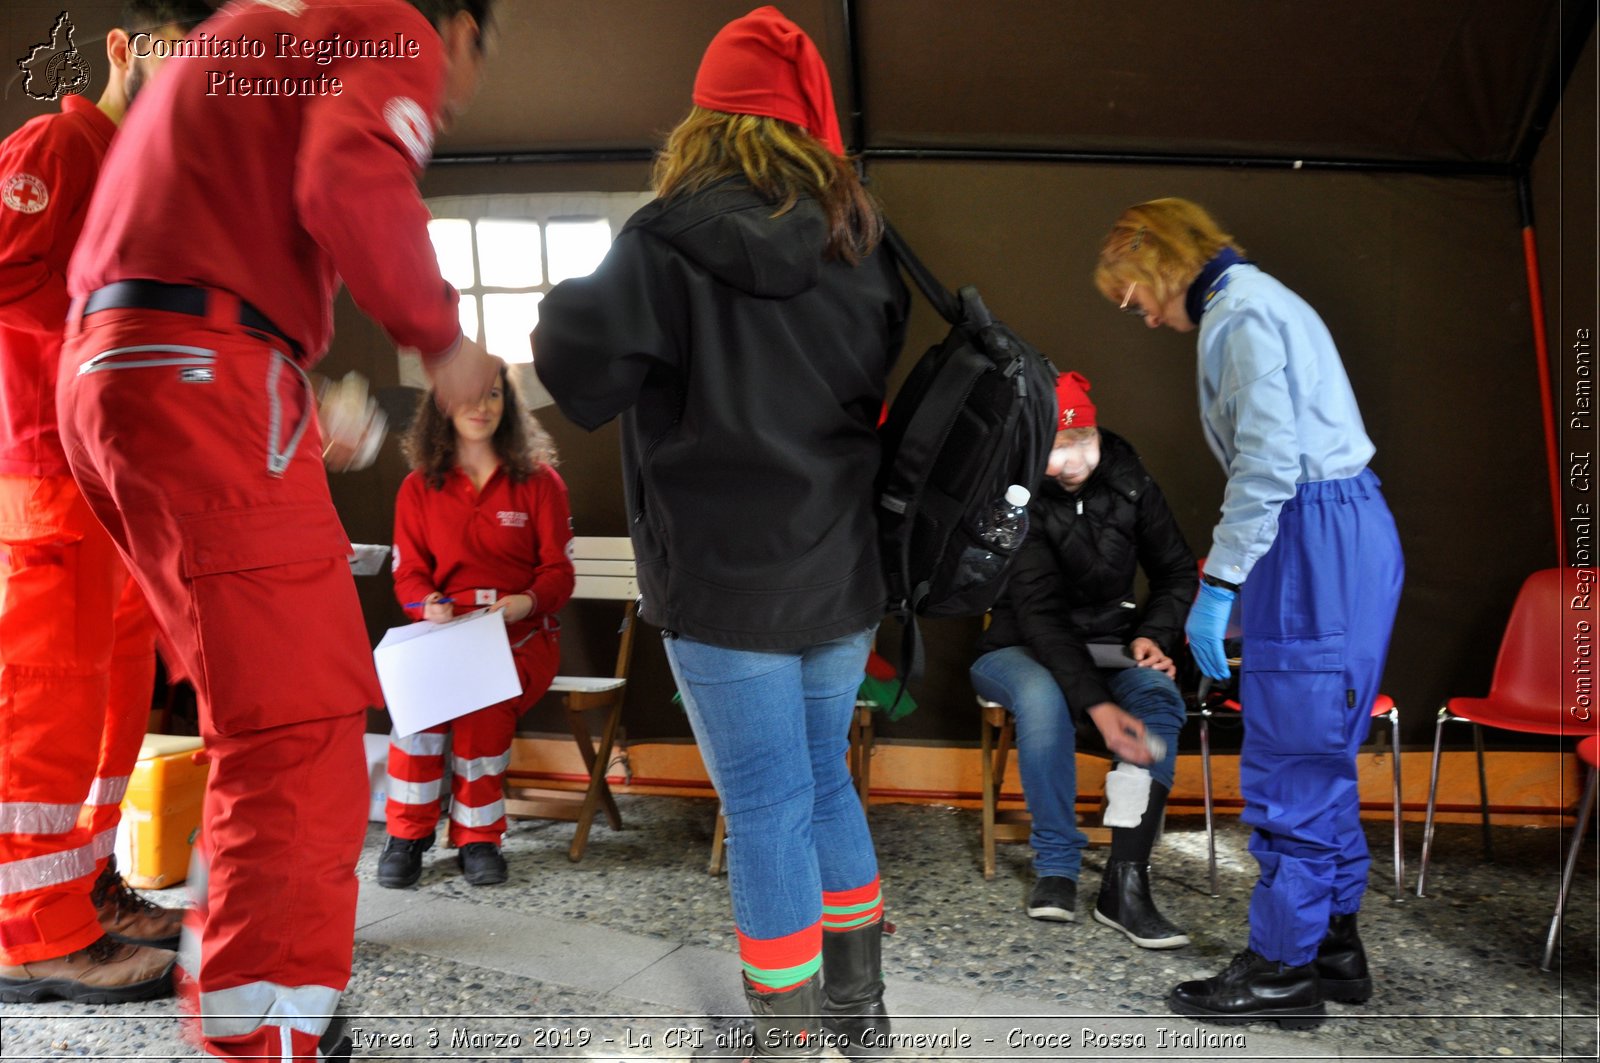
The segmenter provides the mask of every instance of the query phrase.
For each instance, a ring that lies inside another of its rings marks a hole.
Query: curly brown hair
[[[774,218],[791,210],[802,194],[815,198],[824,210],[830,229],[828,255],[854,265],[875,248],[883,233],[882,214],[848,159],[838,156],[798,126],[770,117],[714,111],[695,106],[669,136],[655,163],[652,182],[656,194],[663,198],[694,192],[729,177],[742,176],[760,195],[775,204]]]
[[[504,398],[503,414],[490,442],[512,481],[520,483],[536,474],[542,466],[554,466],[559,462],[553,439],[525,407],[506,366],[499,369],[499,380]],[[456,435],[452,419],[440,410],[432,388],[421,396],[413,420],[402,441],[402,452],[413,469],[421,472],[428,487],[441,489],[449,472],[456,464]]]

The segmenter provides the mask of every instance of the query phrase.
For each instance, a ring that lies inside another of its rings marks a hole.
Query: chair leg
[[[582,711],[568,710],[569,725],[577,741],[589,772],[589,783],[578,815],[574,837],[569,849],[569,860],[576,863],[582,858],[595,814],[603,806],[613,830],[621,830],[620,814],[606,780],[606,775],[617,728],[620,722],[621,706],[619,702],[609,709],[598,750],[591,743]]]
[[[1393,780],[1393,827],[1394,897],[1397,902],[1403,900],[1405,875],[1403,840],[1402,798],[1399,731],[1399,715],[1397,710],[1391,709],[1387,715],[1391,726],[1391,753]]]
[[[875,738],[874,724],[871,710],[867,708],[858,708],[853,726],[853,755],[858,794],[864,810],[868,809],[868,801],[870,789],[871,761]]]
[[[1587,772],[1586,786],[1579,807],[1555,909],[1549,929],[1540,969],[1549,972],[1559,935],[1567,898],[1590,815],[1595,805],[1597,778],[1600,778],[1600,771],[1590,767]]]
[[[987,719],[981,719],[981,771],[982,807],[981,829],[983,873],[986,880],[993,880],[995,873],[995,851],[996,783],[993,764],[994,741],[993,731]]]
[[[1219,895],[1218,889],[1212,780],[1209,740],[1209,714],[1201,711],[1199,730],[1202,758],[1203,790],[1204,810],[1208,851],[1210,894],[1214,897]]]
[[[708,866],[708,874],[715,876],[721,875],[725,869],[725,837],[726,825],[720,804],[718,810],[715,822],[712,844],[711,855]]]
[[[1416,893],[1417,897],[1424,897],[1426,877],[1429,865],[1434,834],[1434,823],[1437,789],[1441,759],[1442,745],[1442,732],[1445,724],[1450,718],[1449,711],[1441,706],[1438,715],[1435,740],[1432,757],[1429,791],[1425,821],[1424,834]]]
[[[1473,724],[1474,745],[1476,754],[1480,795],[1480,808],[1484,855],[1486,862],[1493,860],[1492,839],[1488,804],[1483,734],[1483,729],[1476,724]]]

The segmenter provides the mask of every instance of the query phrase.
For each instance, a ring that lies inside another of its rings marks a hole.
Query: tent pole
[[[1551,392],[1553,388],[1535,230],[1533,219],[1531,190],[1526,170],[1518,177],[1517,186],[1527,280],[1529,291],[1540,399],[1544,431],[1558,567],[1566,566],[1567,560],[1562,512],[1556,424]]]
[[[859,20],[857,4],[849,0],[840,0],[846,29],[847,62],[850,80],[851,111],[850,122],[851,144],[858,156],[866,150],[866,132],[865,109],[862,96],[863,82],[859,41]]]

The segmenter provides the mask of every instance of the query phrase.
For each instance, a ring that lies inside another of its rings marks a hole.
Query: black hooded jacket
[[[981,653],[1016,645],[1027,646],[1056,679],[1077,722],[1083,723],[1085,709],[1112,699],[1100,670],[1091,664],[1087,642],[1130,643],[1134,638],[1148,637],[1176,661],[1184,644],[1183,627],[1198,587],[1198,566],[1164,497],[1129,443],[1101,428],[1101,463],[1075,495],[1048,478],[1029,504],[1029,533],[978,647]],[[1135,602],[1135,577],[1142,566],[1148,583],[1148,598],[1142,611]]]
[[[570,420],[591,431],[621,414],[623,472],[646,621],[711,644],[748,649],[796,649],[874,626],[883,616],[886,598],[876,540],[873,487],[880,455],[876,426],[886,391],[886,376],[902,345],[908,295],[888,253],[873,254],[856,266],[824,257],[829,232],[822,207],[806,197],[782,215],[740,181],[725,181],[703,191],[649,203],[631,218],[594,274],[558,284],[542,301],[534,343],[537,375]]]

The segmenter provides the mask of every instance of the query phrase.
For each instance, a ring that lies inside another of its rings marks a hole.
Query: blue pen
[[[404,608],[422,608],[429,604],[453,604],[454,599],[450,597],[445,597],[435,600],[432,603],[421,601],[406,603]]]

